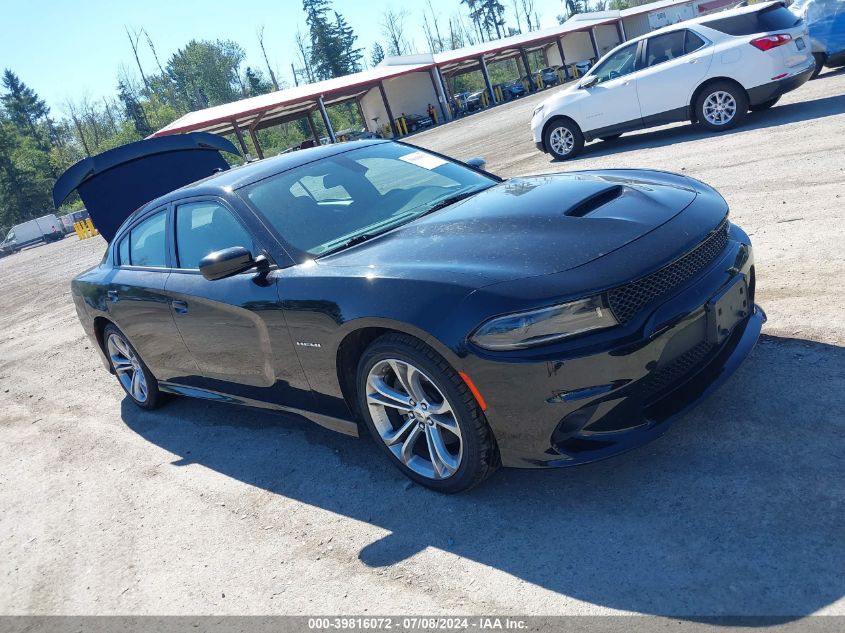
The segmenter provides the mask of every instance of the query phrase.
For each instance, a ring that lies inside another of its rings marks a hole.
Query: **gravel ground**
[[[288,416],[178,398],[156,413],[140,412],[125,400],[116,381],[103,370],[77,322],[68,289],[69,279],[101,257],[104,241],[69,238],[0,261],[0,614],[383,614],[432,613],[597,614],[630,612],[688,617],[727,614],[782,615],[845,614],[845,490],[843,486],[845,357],[841,291],[845,280],[845,72],[827,72],[737,130],[717,137],[685,124],[625,136],[615,143],[592,143],[581,158],[563,165],[534,150],[527,123],[539,94],[415,136],[410,141],[461,157],[486,156],[490,170],[506,175],[618,166],[677,170],[716,185],[732,206],[732,218],[753,236],[758,266],[758,299],[770,317],[760,344],[732,379],[663,438],[640,450],[594,465],[555,471],[500,471],[479,490],[447,498],[407,484],[367,440],[355,441]]]

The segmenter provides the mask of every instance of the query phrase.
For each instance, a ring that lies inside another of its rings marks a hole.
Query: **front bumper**
[[[811,56],[809,65],[781,79],[752,88],[748,89],[749,101],[750,105],[756,105],[779,97],[786,93],[798,88],[810,79],[815,68],[815,61]]]
[[[753,303],[754,279],[753,255],[749,244],[731,241],[728,248],[703,274],[661,304],[647,309],[638,335],[620,340],[609,348],[593,349],[590,353],[549,355],[540,362],[498,362],[492,354],[477,358],[468,372],[488,403],[487,417],[496,437],[504,466],[522,467],[557,467],[592,462],[635,448],[663,434],[675,419],[706,397],[735,371],[756,343],[765,319],[763,311]],[[710,299],[732,285],[741,275],[747,279],[750,314],[735,324],[729,335],[719,343],[707,342],[707,306]]]

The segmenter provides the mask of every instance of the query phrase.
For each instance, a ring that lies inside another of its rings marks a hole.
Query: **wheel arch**
[[[702,82],[693,92],[689,105],[690,120],[693,124],[698,122],[697,105],[698,100],[703,91],[709,86],[715,83],[721,82],[725,82],[733,84],[743,91],[748,99],[748,91],[740,82],[732,78],[724,76],[716,76],[708,79]]]
[[[568,121],[575,125],[582,136],[584,132],[580,124],[571,116],[562,114],[555,114],[548,119],[543,125],[541,137],[544,147],[546,144],[546,136],[548,131],[552,124],[558,121]],[[547,152],[548,148],[546,148]]]
[[[413,326],[384,319],[377,319],[359,323],[350,322],[348,331],[344,332],[336,351],[336,368],[337,378],[341,393],[350,410],[357,419],[360,415],[356,384],[358,364],[363,353],[376,339],[388,334],[403,334],[414,338],[434,349],[456,372],[460,370],[457,355],[444,343],[432,335]]]

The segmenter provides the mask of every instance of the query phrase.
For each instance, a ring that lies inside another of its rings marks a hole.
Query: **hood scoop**
[[[623,194],[624,190],[623,185],[609,185],[576,202],[564,211],[564,215],[571,217],[584,217],[594,212],[618,198]]]

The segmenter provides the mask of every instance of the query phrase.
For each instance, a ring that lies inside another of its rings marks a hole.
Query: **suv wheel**
[[[554,120],[547,126],[544,136],[544,143],[546,148],[553,156],[559,160],[567,160],[579,154],[583,148],[584,144],[584,137],[579,127],[572,120],[563,118]]]
[[[441,356],[419,340],[403,334],[390,334],[379,338],[365,351],[359,363],[357,375],[357,393],[362,416],[375,442],[397,468],[415,482],[439,492],[456,493],[473,487],[492,474],[499,462],[495,441],[481,409],[466,384]]]
[[[729,130],[739,124],[746,117],[749,106],[748,98],[743,88],[733,83],[721,81],[707,86],[698,97],[696,105],[696,112],[698,121],[707,128],[714,131]]]

